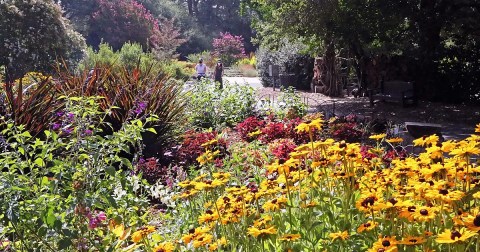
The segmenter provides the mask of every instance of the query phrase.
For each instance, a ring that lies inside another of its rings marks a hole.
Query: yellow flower
[[[316,129],[320,130],[322,126],[324,121],[322,119],[318,118],[309,122],[300,123],[296,128],[296,129],[298,133],[303,132],[310,132]]]
[[[155,231],[155,227],[151,226],[147,226],[141,228],[132,234],[132,240],[134,243],[138,243],[144,239],[147,235]]]
[[[206,212],[198,217],[198,221],[200,225],[201,224],[207,222],[211,222],[217,220],[219,218],[219,214],[216,212],[211,211],[213,210],[207,210]]]
[[[207,147],[215,144],[219,142],[218,141],[217,139],[213,139],[211,140],[206,142],[201,145],[203,147]]]
[[[476,133],[480,133],[480,123],[476,125],[475,131]]]
[[[387,136],[386,135],[384,132],[383,134],[379,134],[370,136],[369,139],[374,139],[372,140],[380,141]]]
[[[286,241],[293,241],[297,240],[301,238],[301,235],[299,234],[287,234],[283,235],[280,239],[279,237],[279,240]]]
[[[175,250],[175,246],[170,242],[164,242],[154,247],[153,251],[156,252],[173,252]]]
[[[329,236],[332,240],[333,241],[335,241],[337,239],[345,240],[349,238],[349,236],[348,231],[344,231],[342,232],[330,233]]]
[[[398,250],[397,246],[398,242],[395,238],[396,237],[379,237],[379,239],[374,243],[372,248],[367,251],[370,252],[375,252],[382,251],[397,252]]]
[[[205,246],[212,243],[213,235],[206,233],[200,235],[194,238],[196,239],[193,242],[194,249],[195,248],[199,248],[197,247]]]
[[[447,229],[442,233],[437,236],[436,241],[436,242],[441,243],[450,243],[461,242],[465,241],[474,236],[478,234],[477,233],[473,231],[467,230],[463,228],[459,230],[454,230],[452,231],[448,229]]]
[[[386,141],[389,143],[393,144],[398,143],[404,142],[403,141],[403,139],[399,137],[394,138],[388,139]]]
[[[251,132],[246,135],[250,137],[255,137],[263,133],[262,132],[261,130],[256,130],[258,131]]]
[[[264,229],[259,229],[255,227],[252,227],[248,228],[248,234],[249,234],[255,237],[262,237],[267,235],[276,234],[277,230],[272,226],[269,227]]]
[[[367,222],[362,224],[357,228],[357,232],[360,233],[367,231],[373,230],[377,225],[378,227],[378,223],[373,221],[369,221]]]
[[[462,141],[459,146],[458,146],[450,152],[450,155],[453,155],[457,157],[462,157],[467,158],[474,155],[479,155],[480,153],[480,148],[475,145],[477,145],[476,142],[469,142],[467,143]]]
[[[418,245],[423,243],[427,241],[426,240],[424,237],[408,236],[402,239],[402,240],[398,242],[398,244],[409,245]]]

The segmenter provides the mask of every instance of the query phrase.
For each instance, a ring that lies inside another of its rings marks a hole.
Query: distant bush
[[[197,64],[201,58],[202,59],[203,59],[204,64],[211,68],[215,66],[217,60],[218,59],[213,56],[212,52],[208,51],[204,51],[200,53],[189,54],[187,57],[187,60],[192,63],[195,64]]]
[[[225,33],[220,33],[220,37],[214,39],[213,42],[214,53],[215,57],[220,58],[225,66],[230,66],[240,59],[246,57],[245,52],[243,37],[241,36],[236,36],[227,32]]]
[[[250,116],[254,113],[255,96],[253,88],[251,86],[231,84],[225,81],[223,89],[213,85],[208,81],[202,81],[197,83],[192,91],[187,94],[187,114],[189,118],[189,122],[196,127],[203,128],[219,128],[227,126],[232,126]]]
[[[258,63],[257,64],[257,70],[262,82],[263,86],[273,86],[273,80],[269,75],[269,65],[278,65],[280,68],[280,74],[285,74],[290,73],[295,74],[296,81],[293,85],[294,86],[299,89],[308,89],[310,86],[310,82],[313,75],[313,59],[302,52],[307,48],[303,44],[284,41],[282,45],[278,50],[273,50],[263,47],[259,48],[256,53]],[[276,85],[279,85],[278,80],[276,80]]]

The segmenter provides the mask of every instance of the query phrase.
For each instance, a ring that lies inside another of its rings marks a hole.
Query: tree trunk
[[[336,64],[336,60],[335,45],[331,39],[328,38],[324,41],[327,46],[325,53],[324,62],[326,67],[326,71],[325,82],[326,86],[325,95],[333,97],[337,97],[341,96],[342,90],[338,81],[338,76]]]
[[[187,0],[187,3],[189,16],[193,16],[193,0]]]

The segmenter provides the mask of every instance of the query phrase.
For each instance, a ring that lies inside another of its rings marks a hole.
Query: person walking
[[[200,80],[206,76],[207,71],[207,67],[204,63],[203,65],[203,58],[202,60],[200,57],[199,62],[195,67],[195,68],[197,75],[197,80]]]
[[[220,83],[220,89],[223,89],[223,82],[222,78],[223,74],[223,65],[221,61],[219,60],[216,65],[215,67],[214,74],[214,81]]]

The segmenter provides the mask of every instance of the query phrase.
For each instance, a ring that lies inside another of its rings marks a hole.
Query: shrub
[[[212,85],[207,79],[197,83],[193,89],[187,95],[187,113],[191,124],[197,127],[206,128],[218,128],[228,126],[232,126],[252,115],[253,115],[255,100],[254,89],[246,85],[235,85],[225,82],[222,90],[217,86]]]
[[[214,148],[221,150],[223,153],[226,149],[226,143],[224,139],[218,137],[218,133],[215,131],[204,131],[198,132],[191,130],[184,133],[183,140],[177,154],[177,161],[181,166],[187,167],[193,165],[198,165],[197,158],[205,152],[206,147],[202,145],[212,140],[217,139],[217,141],[214,145]]]
[[[40,73],[29,73],[23,78],[11,83],[5,83],[3,89],[4,93],[0,94],[0,98],[5,107],[0,110],[0,116],[5,116],[13,121],[14,124],[18,126],[23,125],[25,129],[35,136],[45,130],[49,129],[51,124],[55,123],[57,119],[55,115],[64,105],[63,99],[58,99],[59,95],[50,76],[44,76]]]
[[[88,76],[76,76],[58,69],[59,75],[57,88],[63,93],[68,96],[100,96],[105,98],[100,101],[100,107],[104,112],[108,112],[106,116],[105,121],[111,124],[113,130],[118,130],[124,122],[137,118],[144,118],[149,115],[156,115],[161,119],[147,126],[154,129],[156,133],[145,133],[146,152],[158,152],[160,148],[165,147],[171,138],[176,136],[176,132],[184,122],[184,103],[181,92],[181,86],[172,81],[168,81],[166,77],[152,72],[150,67],[144,72],[138,69],[131,71],[125,69],[117,70],[107,65],[99,66]]]
[[[222,60],[222,63],[226,66],[230,66],[240,59],[245,57],[244,41],[242,36],[236,36],[227,32],[225,33],[220,33],[220,37],[213,40],[214,55],[218,58]]]
[[[103,113],[98,111],[97,98],[66,98],[65,111],[74,116],[71,134],[60,134],[50,130],[42,132],[41,139],[33,137],[23,126],[16,126],[8,121],[0,127],[5,128],[1,133],[8,139],[6,151],[0,154],[0,161],[2,168],[0,175],[0,210],[3,214],[0,235],[1,239],[0,248],[4,248],[4,238],[8,238],[11,250],[68,251],[85,251],[91,247],[104,251],[112,251],[127,245],[108,229],[108,223],[116,222],[134,230],[146,224],[141,216],[145,214],[148,206],[143,184],[139,177],[132,173],[132,163],[119,154],[132,147],[138,151],[141,147],[141,132],[145,130],[137,119],[123,124],[120,130],[107,137],[99,136],[95,126],[89,134],[84,134]]]
[[[313,76],[313,59],[301,53],[307,48],[302,44],[297,42],[293,43],[286,40],[283,40],[278,50],[272,50],[268,48],[262,47],[259,48],[256,53],[257,59],[257,70],[262,82],[263,86],[267,87],[269,86],[273,86],[273,80],[269,75],[269,65],[278,65],[280,68],[280,74],[294,73],[297,79],[293,85],[297,88],[310,88],[310,81]],[[277,86],[280,80],[276,79],[276,84]]]
[[[251,134],[257,131],[259,131],[263,128],[265,124],[265,120],[261,120],[254,116],[252,116],[247,118],[242,122],[238,123],[235,127],[235,129],[240,135],[241,139],[245,140],[246,141],[251,141],[255,139],[256,139],[256,134]]]
[[[282,162],[283,162],[289,159],[289,157],[290,153],[294,151],[297,146],[293,140],[288,138],[284,139],[278,139],[268,144],[268,150],[278,159]]]
[[[217,60],[213,54],[209,51],[204,51],[200,53],[190,54],[187,57],[188,61],[192,63],[193,64],[197,64],[201,58],[204,62],[208,67],[213,68],[215,65]]]

